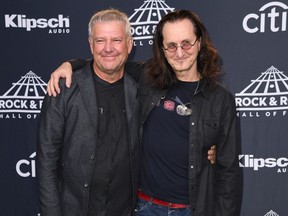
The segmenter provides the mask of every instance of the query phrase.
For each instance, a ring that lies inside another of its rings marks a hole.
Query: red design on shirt
[[[168,101],[164,101],[164,107],[163,105],[164,109],[171,111],[174,110],[175,106],[175,103],[173,101],[167,100]]]

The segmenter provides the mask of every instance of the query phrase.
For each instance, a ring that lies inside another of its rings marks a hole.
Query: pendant
[[[178,114],[182,116],[188,116],[192,114],[192,109],[191,109],[186,106],[182,104],[180,106],[179,104],[176,108],[177,115]]]

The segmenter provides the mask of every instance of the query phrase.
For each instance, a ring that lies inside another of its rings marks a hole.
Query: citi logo
[[[261,168],[278,168],[277,171],[279,173],[286,173],[287,171],[288,162],[288,158],[283,157],[279,158],[255,158],[254,155],[239,155],[239,166],[243,168],[251,168],[255,171],[257,171]]]
[[[19,119],[23,118],[30,119],[36,119],[41,110],[43,100],[46,93],[46,89],[47,85],[41,78],[31,71],[24,75],[26,76],[22,76],[20,80],[19,80],[11,85],[13,86],[0,97],[0,119]]]
[[[50,28],[49,33],[69,33],[70,31],[69,26],[70,28],[70,21],[68,17],[65,18],[62,14],[59,14],[57,18],[49,18],[51,19],[41,18],[36,19],[34,18],[27,18],[26,15],[16,14],[6,14],[5,17],[5,27],[8,28],[21,28],[27,30],[25,31],[30,31],[37,28],[41,29]]]
[[[19,176],[24,177],[36,177],[36,169],[35,160],[36,152],[35,152],[30,155],[28,161],[27,159],[23,159],[19,160],[16,164],[16,171]]]
[[[269,30],[272,32],[287,31],[287,12],[288,6],[285,4],[281,2],[277,1],[273,1],[273,2],[268,3],[263,6],[259,9],[259,13],[251,13],[245,16],[242,23],[243,28],[246,32],[251,33],[256,33],[258,32],[263,33]]]
[[[237,117],[258,117],[262,116],[267,117],[271,117],[279,115],[284,116],[288,116],[288,77],[283,73],[285,72],[278,70],[276,67],[272,66],[266,70],[267,71],[262,72],[258,78],[251,80],[251,83],[240,92],[235,94],[235,98],[237,113]]]
[[[129,18],[129,20],[131,24],[131,28],[132,34],[134,41],[134,46],[143,46],[145,42],[149,45],[153,45],[153,34],[159,21],[161,20],[162,16],[163,16],[172,11],[175,9],[168,6],[165,2],[165,0],[145,0],[143,4],[138,8],[133,10],[135,11]]]

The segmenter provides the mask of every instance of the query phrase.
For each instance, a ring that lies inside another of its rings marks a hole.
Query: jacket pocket
[[[217,144],[219,137],[219,128],[220,124],[219,119],[216,119],[211,118],[207,119],[203,119],[203,132],[202,130],[204,145],[208,147],[209,147],[212,145]]]

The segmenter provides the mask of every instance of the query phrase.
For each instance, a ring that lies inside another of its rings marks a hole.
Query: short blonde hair
[[[93,34],[92,29],[95,23],[100,22],[106,22],[117,21],[121,23],[125,26],[127,38],[130,38],[131,36],[131,26],[127,15],[119,10],[115,9],[105,9],[107,10],[102,10],[94,14],[91,18],[88,25],[88,34],[90,38],[93,38]]]

